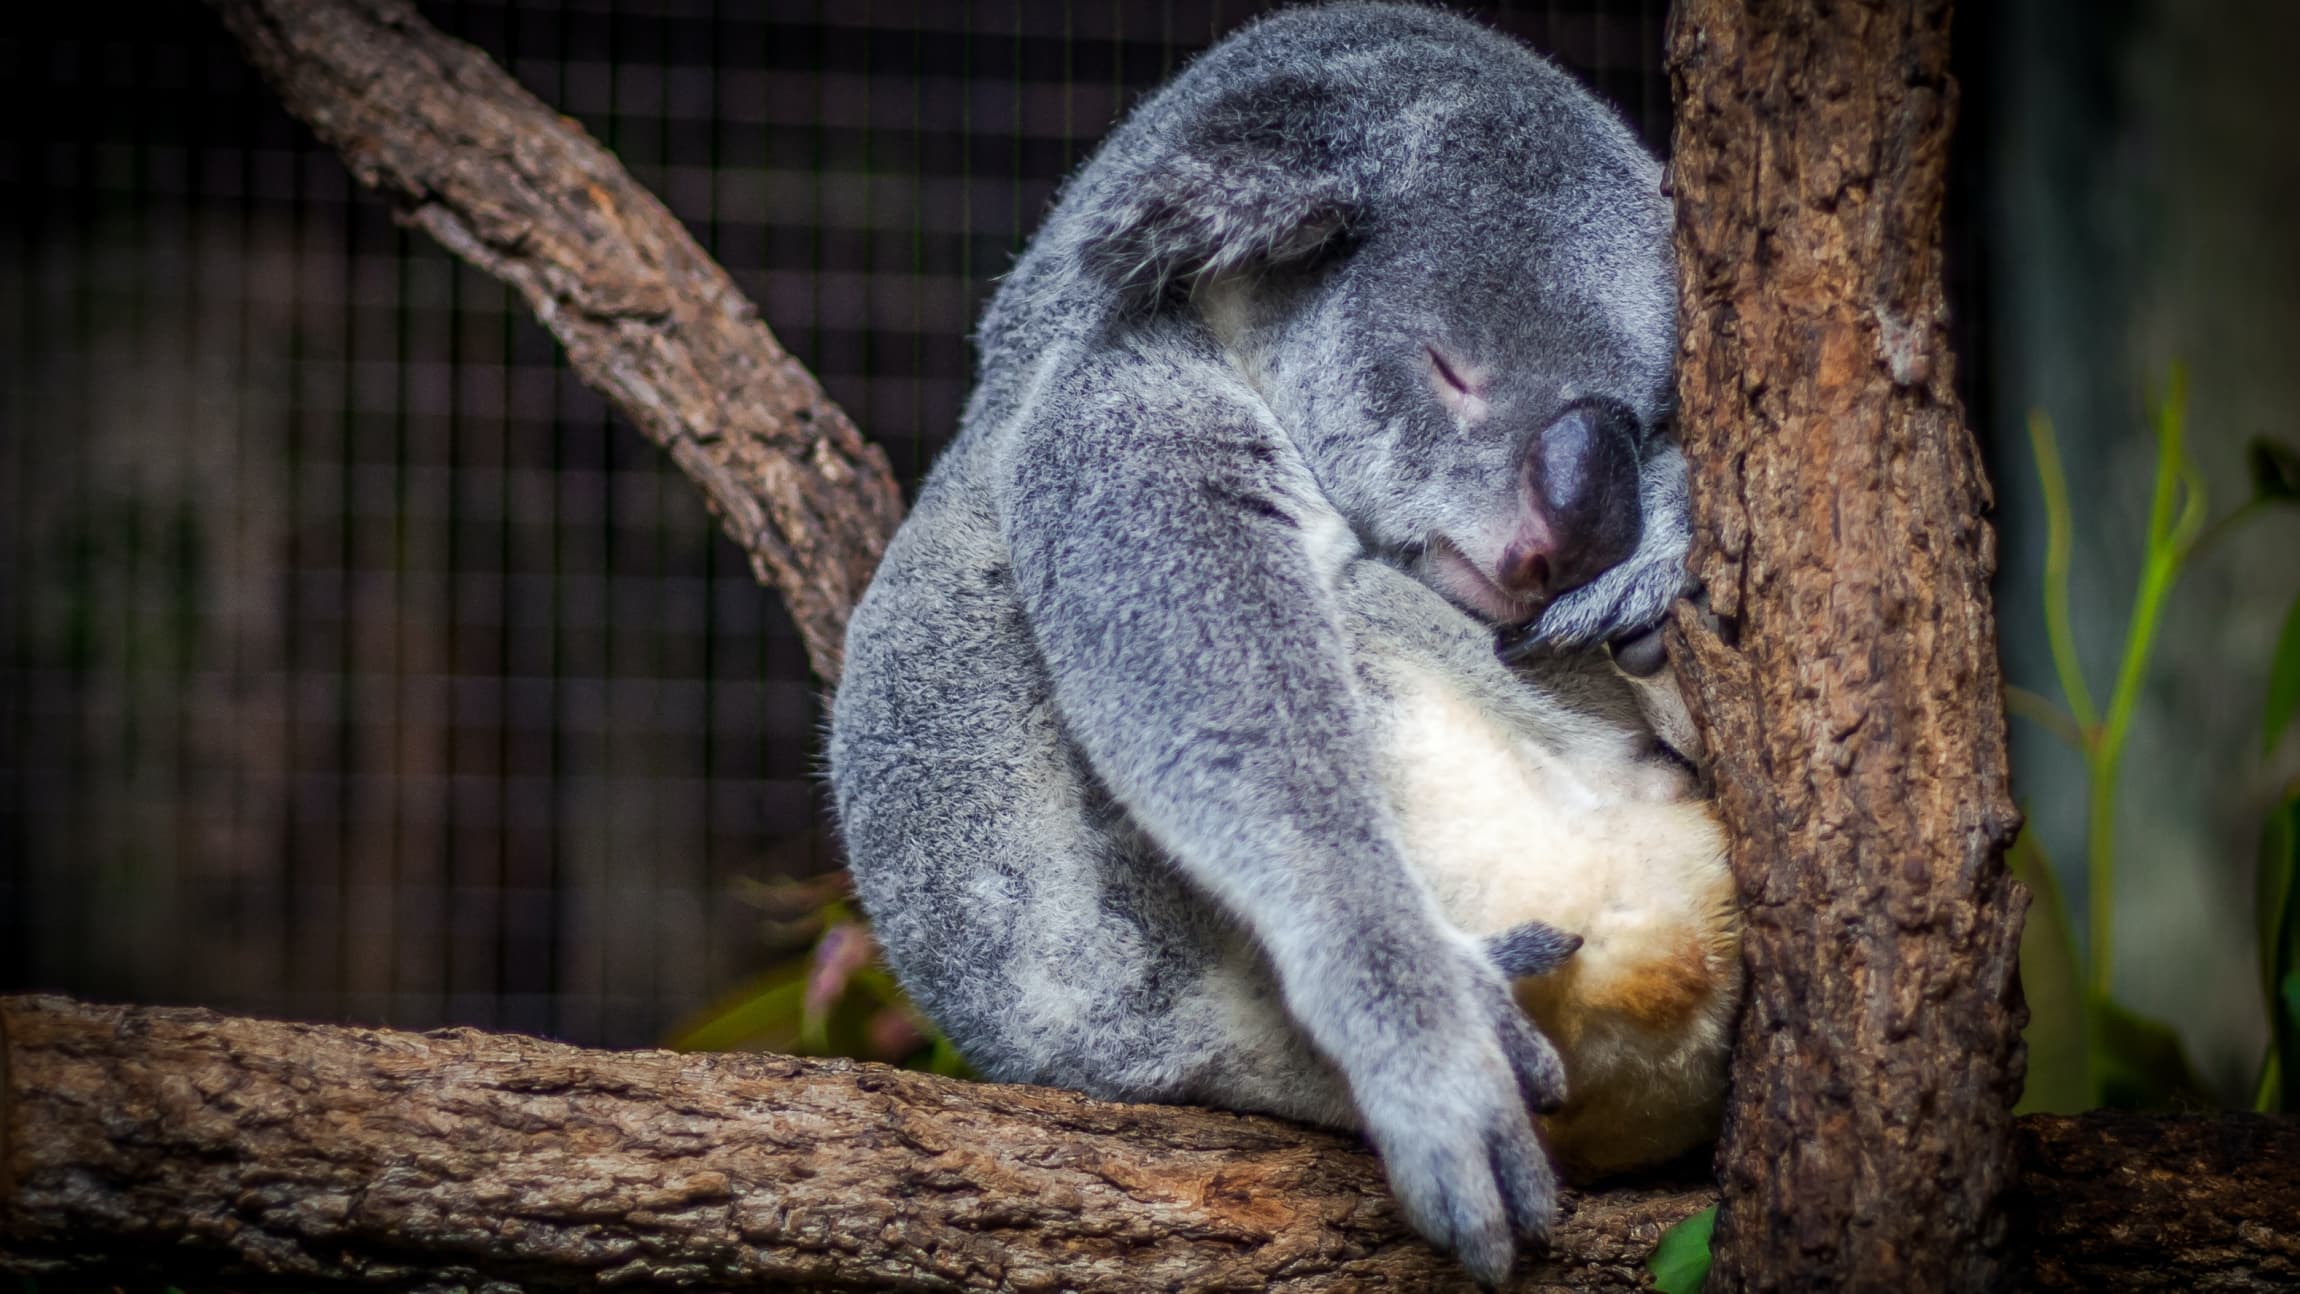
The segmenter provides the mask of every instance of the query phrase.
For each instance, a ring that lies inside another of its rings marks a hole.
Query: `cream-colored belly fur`
[[[1580,950],[1559,971],[1519,981],[1518,998],[1565,1059],[1569,1097],[1564,1108],[1544,1119],[1545,1136],[1567,1173],[1584,1177],[1666,1160],[1714,1137],[1721,1108],[1730,1028],[1742,979],[1725,839],[1708,802],[1693,798],[1691,779],[1643,757],[1642,742],[1625,739],[1612,759],[1576,744],[1570,763],[1526,736],[1430,671],[1407,669],[1388,737],[1389,780],[1408,855],[1452,922],[1481,938],[1535,919],[1584,938]]]

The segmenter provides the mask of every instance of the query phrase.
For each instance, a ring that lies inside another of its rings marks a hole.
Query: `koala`
[[[1495,953],[1440,902],[1437,871],[1416,870],[1383,759],[1385,719],[1349,630],[1353,580],[1378,568],[1461,631],[1566,652],[1648,630],[1685,585],[1686,470],[1668,424],[1676,302],[1660,167],[1613,112],[1521,44],[1442,11],[1403,5],[1340,4],[1279,12],[1218,43],[1129,115],[1068,184],[980,323],[980,373],[958,436],[930,473],[851,622],[829,736],[829,771],[854,882],[892,969],[937,1026],[990,1078],[1074,1087],[1106,1098],[1215,1104],[1363,1130],[1411,1224],[1490,1283],[1554,1220],[1556,1179],[1533,1119],[1566,1101],[1569,1067],[1516,1001]],[[1555,705],[1537,707],[1526,739],[1570,766],[1581,729]],[[1544,829],[1507,844],[1526,860],[1563,848]]]

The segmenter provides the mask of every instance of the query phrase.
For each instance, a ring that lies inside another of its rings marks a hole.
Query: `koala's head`
[[[1211,52],[1130,123],[1104,176],[1083,251],[1128,312],[1194,312],[1206,319],[1301,449],[1326,493],[1370,547],[1396,555],[1457,605],[1497,625],[1528,624],[1549,641],[1581,642],[1650,624],[1683,581],[1683,466],[1669,425],[1675,301],[1668,204],[1659,167],[1612,111],[1522,45],[1433,10],[1351,5],[1273,18]]]

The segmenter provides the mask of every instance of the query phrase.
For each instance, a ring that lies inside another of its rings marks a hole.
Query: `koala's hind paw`
[[[1487,938],[1484,946],[1488,956],[1506,978],[1515,979],[1548,973],[1563,965],[1584,944],[1583,936],[1563,931],[1540,921],[1530,921]]]

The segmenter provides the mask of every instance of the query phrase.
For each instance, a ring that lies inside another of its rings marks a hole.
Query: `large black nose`
[[[1550,599],[1589,582],[1630,556],[1641,530],[1636,417],[1625,405],[1605,399],[1585,399],[1566,406],[1526,444],[1521,470],[1520,515],[1497,572],[1501,584],[1511,593]]]

